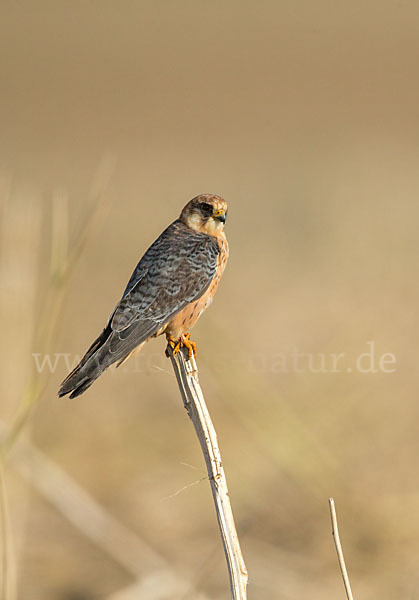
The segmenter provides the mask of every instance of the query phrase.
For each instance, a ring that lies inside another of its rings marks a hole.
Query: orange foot
[[[173,349],[173,354],[177,354],[181,348],[186,347],[188,350],[188,355],[189,361],[192,357],[192,356],[196,357],[197,352],[197,348],[196,343],[190,340],[190,333],[186,333],[181,335],[179,339],[175,340],[169,336],[167,336],[168,345]],[[168,355],[166,350],[167,357]]]

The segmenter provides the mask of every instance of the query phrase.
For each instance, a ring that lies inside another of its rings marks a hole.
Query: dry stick
[[[348,600],[353,600],[353,598],[349,579],[346,567],[342,548],[340,540],[335,506],[333,498],[329,498],[329,502],[330,512],[332,524],[332,532],[335,544],[340,568],[344,584],[346,595]]]
[[[210,483],[228,567],[232,596],[233,600],[246,600],[247,596],[246,591],[248,576],[237,534],[230,502],[227,484],[217,440],[216,432],[210,417],[199,382],[197,366],[194,358],[187,360],[187,350],[183,349],[175,355],[169,345],[167,350],[172,363],[185,407],[196,431],[206,463]]]
[[[16,568],[14,558],[14,554],[11,547],[11,536],[10,531],[11,527],[9,510],[3,461],[0,461],[0,504],[1,526],[1,531],[3,539],[2,548],[3,553],[2,557],[1,590],[1,600],[13,600],[16,596]]]

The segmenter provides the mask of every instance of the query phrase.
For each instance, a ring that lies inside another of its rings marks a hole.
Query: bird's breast
[[[217,258],[217,267],[213,278],[206,292],[197,300],[189,304],[170,321],[164,329],[165,333],[169,335],[174,339],[177,339],[192,328],[201,315],[212,302],[218,285],[227,263],[229,250],[227,241],[224,234],[216,238],[220,251]]]

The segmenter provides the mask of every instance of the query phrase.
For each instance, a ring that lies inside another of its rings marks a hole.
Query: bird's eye
[[[205,203],[200,203],[200,209],[203,215],[207,216],[211,216],[213,213],[213,207],[211,204]]]

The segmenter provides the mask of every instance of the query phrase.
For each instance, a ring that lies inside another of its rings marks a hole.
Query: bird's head
[[[181,221],[195,231],[215,236],[220,234],[223,230],[227,215],[227,204],[225,200],[219,196],[211,194],[201,194],[190,201],[183,209],[180,216]]]

